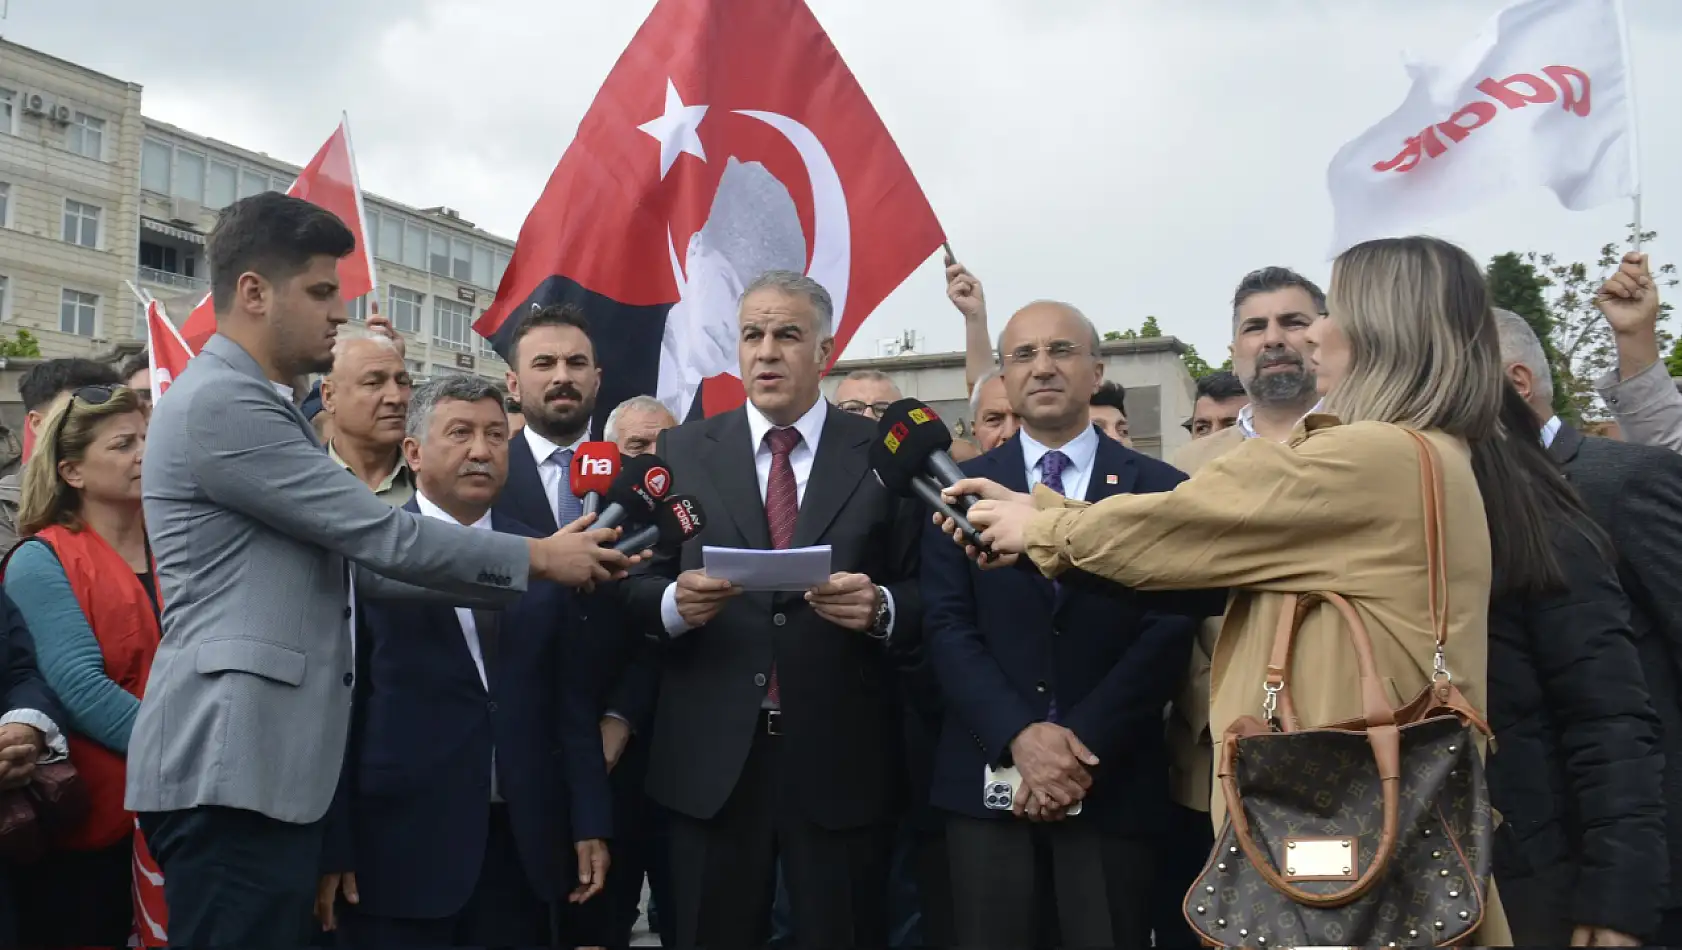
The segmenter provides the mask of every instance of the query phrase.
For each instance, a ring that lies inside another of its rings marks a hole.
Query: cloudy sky
[[[1212,357],[1228,344],[1230,290],[1244,272],[1267,263],[1293,266],[1324,283],[1331,217],[1323,176],[1332,153],[1398,105],[1407,89],[1401,56],[1451,50],[1471,38],[1502,0],[808,0],[899,143],[959,254],[986,283],[995,332],[1015,307],[1040,296],[1072,300],[1105,329],[1136,326],[1147,314]],[[295,0],[279,5],[221,0],[9,0],[6,37],[144,86],[147,115],[297,163],[307,160],[345,108],[354,120],[363,187],[415,206],[449,205],[488,230],[514,236],[607,73],[653,4],[651,0]],[[1682,248],[1682,1],[1628,0],[1640,103],[1646,225],[1662,232],[1654,257],[1677,261]],[[1513,192],[1434,227],[1482,259],[1513,248],[1587,259],[1631,219],[1627,204],[1570,214],[1540,187]],[[961,322],[944,298],[940,262],[932,258],[877,310],[850,349],[865,356],[877,340],[915,327],[927,352],[961,346]]]

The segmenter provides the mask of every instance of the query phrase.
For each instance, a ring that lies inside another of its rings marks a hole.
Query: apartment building
[[[182,322],[208,289],[205,243],[218,211],[239,198],[289,187],[301,167],[143,116],[141,87],[0,38],[0,336],[9,338],[21,327],[38,337],[43,357],[83,356],[112,360],[144,347],[144,315],[125,283],[131,281],[163,302],[174,320]],[[473,372],[500,380],[506,366],[470,327],[491,302],[512,252],[513,242],[478,228],[449,207],[415,208],[365,192],[369,237],[376,259],[380,309],[405,336],[411,373]],[[365,319],[371,302],[365,298],[349,305],[353,321]],[[322,140],[332,131],[334,115],[323,114]]]

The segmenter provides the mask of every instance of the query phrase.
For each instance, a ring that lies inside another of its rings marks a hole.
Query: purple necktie
[[[1071,463],[1070,459],[1060,451],[1052,450],[1043,455],[1039,463],[1041,474],[1041,484],[1060,494],[1065,494],[1062,476]],[[1058,716],[1055,694],[1050,697],[1047,717],[1047,721],[1056,723]],[[1053,580],[1054,593],[1060,593],[1060,585]]]

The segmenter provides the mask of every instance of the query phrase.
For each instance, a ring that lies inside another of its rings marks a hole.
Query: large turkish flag
[[[598,418],[635,393],[655,394],[681,418],[740,406],[734,314],[741,287],[770,268],[804,272],[824,285],[835,301],[837,355],[876,305],[945,240],[938,222],[887,129],[814,16],[801,0],[660,0],[613,68],[522,229],[494,304],[475,325],[503,353],[517,318],[533,307],[570,300],[585,307],[604,376]]]

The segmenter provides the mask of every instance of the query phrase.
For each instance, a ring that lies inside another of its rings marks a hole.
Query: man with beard
[[[643,637],[628,629],[612,591],[599,589],[573,597],[598,692],[591,700],[598,719],[603,755],[614,788],[616,820],[610,874],[604,898],[567,908],[562,930],[570,945],[626,945],[635,920],[642,878],[660,847],[642,791],[646,752],[639,740],[651,722],[657,674]],[[582,501],[571,493],[570,470],[573,458],[588,437],[602,378],[585,313],[573,304],[559,304],[527,313],[509,339],[507,385],[524,418],[524,428],[510,438],[508,484],[494,506],[498,513],[548,533],[582,515]]]
[[[1314,376],[1305,363],[1307,327],[1326,313],[1325,294],[1313,282],[1284,267],[1266,267],[1245,275],[1234,293],[1232,363],[1251,402],[1238,411],[1236,425],[1193,440],[1170,460],[1188,475],[1249,439],[1259,437],[1285,442],[1299,423],[1318,404]],[[1181,917],[1178,899],[1198,874],[1214,840],[1208,814],[1212,791],[1213,748],[1208,726],[1210,657],[1222,618],[1211,618],[1201,626],[1184,686],[1175,701],[1168,726],[1175,803],[1166,844],[1160,857],[1159,878],[1166,886],[1156,906],[1157,946],[1199,946]]]
[[[402,445],[412,389],[411,377],[393,338],[374,331],[351,330],[340,334],[334,347],[333,367],[321,383],[322,408],[329,420],[331,434],[327,441],[329,457],[353,474],[385,502],[397,508],[408,503],[414,493],[415,479],[405,460]]]

